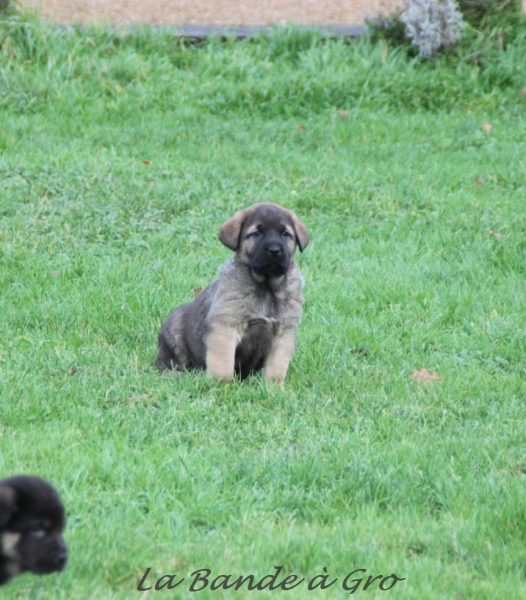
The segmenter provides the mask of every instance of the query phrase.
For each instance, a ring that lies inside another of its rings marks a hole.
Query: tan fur
[[[234,371],[234,361],[235,351],[239,338],[236,328],[225,326],[218,322],[213,325],[207,337],[207,347],[206,362],[208,375],[214,377],[227,381],[232,379]]]
[[[275,381],[281,385],[283,385],[288,368],[295,346],[295,329],[289,328],[282,332],[281,336],[276,336],[270,352],[266,359],[264,367],[264,376],[267,381]]]
[[[9,558],[15,559],[19,558],[18,554],[15,548],[21,537],[21,534],[17,533],[2,533],[1,536],[1,547],[4,555]]]

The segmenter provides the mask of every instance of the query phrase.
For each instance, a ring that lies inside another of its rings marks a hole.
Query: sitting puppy
[[[4,584],[12,577],[24,571],[30,571],[36,574],[46,574],[64,569],[67,558],[67,549],[61,534],[65,524],[65,514],[64,507],[55,489],[45,481],[35,476],[22,475],[0,480],[0,585]]]
[[[159,351],[156,364],[160,371],[175,368],[180,371],[189,368],[206,369],[209,375],[229,382],[237,371],[243,379],[250,373],[263,369],[265,379],[283,384],[295,345],[296,330],[302,313],[302,279],[293,258],[296,245],[302,252],[310,241],[305,227],[292,212],[272,203],[259,203],[237,213],[222,226],[219,232],[220,241],[236,253],[221,267],[219,278],[202,291],[193,302],[180,306],[173,311],[161,327],[158,338]]]

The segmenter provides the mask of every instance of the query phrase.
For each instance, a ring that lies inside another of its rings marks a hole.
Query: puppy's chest
[[[260,330],[267,330],[271,333],[276,334],[281,324],[281,315],[279,302],[276,298],[269,294],[258,298],[254,298],[245,308],[242,318],[242,327],[245,332],[250,333]]]

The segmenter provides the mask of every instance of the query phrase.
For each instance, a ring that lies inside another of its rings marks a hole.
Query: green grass
[[[197,569],[210,568],[214,575],[271,575],[275,565],[309,580],[326,570],[339,581],[327,590],[258,591],[159,591],[159,598],[345,598],[340,582],[352,570],[404,577],[390,592],[378,591],[377,582],[357,594],[367,598],[526,598],[526,442],[525,411],[526,289],[526,127],[523,102],[514,93],[525,84],[520,41],[497,59],[508,67],[499,83],[472,65],[452,70],[440,65],[420,65],[361,41],[351,45],[288,32],[259,42],[180,45],[166,33],[54,30],[13,17],[2,23],[0,101],[0,474],[36,473],[56,484],[67,506],[70,561],[64,573],[43,577],[21,575],[0,592],[3,598],[136,598],[139,578],[151,566],[152,580],[168,573],[187,578]],[[265,387],[260,378],[220,386],[199,373],[173,378],[154,371],[157,329],[172,307],[191,298],[193,289],[208,284],[230,252],[216,239],[219,225],[236,210],[257,201],[273,201],[295,210],[311,232],[312,242],[298,261],[306,281],[304,315],[285,390]],[[411,372],[425,367],[445,378],[434,385],[412,381]]]

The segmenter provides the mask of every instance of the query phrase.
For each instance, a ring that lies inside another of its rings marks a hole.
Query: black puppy
[[[12,577],[24,571],[29,571],[40,575],[62,570],[67,561],[67,549],[61,533],[65,525],[65,512],[64,507],[55,489],[47,482],[36,476],[21,475],[0,480],[0,585],[4,584]]]

